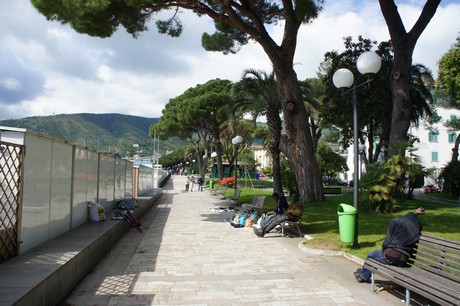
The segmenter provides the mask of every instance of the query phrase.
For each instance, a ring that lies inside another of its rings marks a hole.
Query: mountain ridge
[[[115,113],[105,113],[101,114],[87,113],[77,113],[75,114],[62,114],[46,116],[35,116],[18,119],[0,120],[0,126],[4,126],[28,129],[58,139],[83,146],[100,151],[115,152],[122,154],[122,156],[131,156],[138,154],[145,156],[152,155],[153,140],[149,135],[150,126],[158,122],[158,118],[153,118]],[[160,153],[173,150],[178,147],[183,146],[184,142],[174,138],[160,143]]]

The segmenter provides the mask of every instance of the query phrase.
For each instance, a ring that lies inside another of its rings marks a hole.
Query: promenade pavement
[[[184,192],[185,177],[173,176],[165,186],[163,194],[152,208],[142,216],[143,234],[131,229],[124,235],[106,257],[82,281],[61,305],[283,305],[402,305],[401,297],[386,291],[375,294],[371,291],[370,284],[357,283],[351,273],[357,269],[358,264],[342,257],[316,255],[301,249],[303,238],[283,237],[276,233],[271,233],[262,238],[255,236],[251,228],[232,228],[224,219],[231,213],[218,213],[208,209],[227,205],[225,201],[207,191],[199,192],[195,189],[191,192]]]

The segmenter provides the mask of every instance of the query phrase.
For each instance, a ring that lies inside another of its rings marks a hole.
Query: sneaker
[[[263,230],[259,229],[255,227],[253,227],[253,230],[256,236],[257,235],[259,237],[264,237],[264,233]]]

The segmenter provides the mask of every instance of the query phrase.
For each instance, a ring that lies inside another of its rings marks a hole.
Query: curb
[[[303,243],[303,241],[299,242],[298,247],[300,250],[310,254],[324,256],[343,257],[357,264],[362,266],[364,264],[364,260],[358,257],[342,251],[334,251],[317,249],[306,247]],[[312,236],[305,235],[305,238],[309,240],[314,238],[310,237]]]

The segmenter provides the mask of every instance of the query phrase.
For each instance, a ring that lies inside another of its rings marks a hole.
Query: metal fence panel
[[[24,161],[23,191],[21,237],[22,243],[20,246],[20,253],[48,240],[49,235],[51,188],[52,152],[52,140],[48,138],[44,138],[34,135],[28,134],[25,141],[26,153]]]
[[[65,232],[70,230],[71,204],[72,179],[73,147],[67,144],[56,141],[53,141],[52,151],[51,174],[51,187],[50,191],[51,195],[50,200],[50,209],[49,238],[53,238]]]

